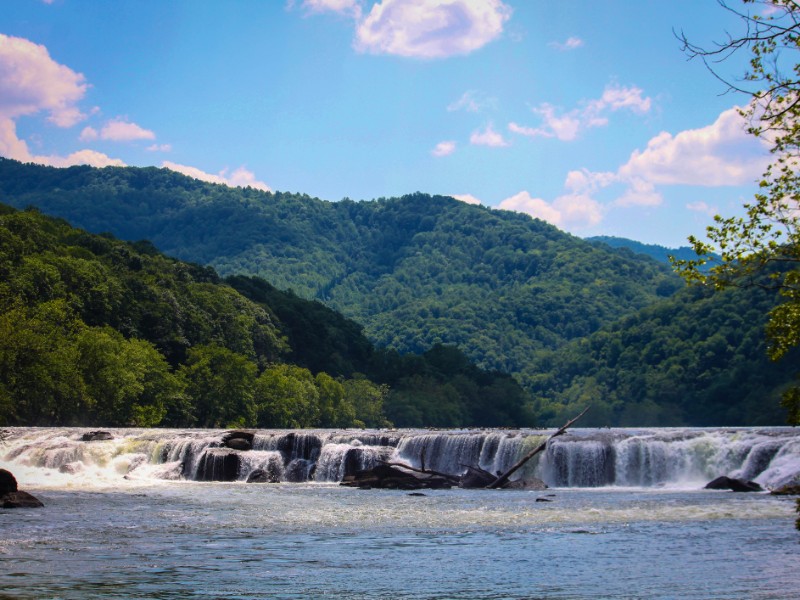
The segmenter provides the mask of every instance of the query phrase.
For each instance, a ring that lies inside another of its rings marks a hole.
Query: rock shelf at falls
[[[475,430],[453,431],[401,430],[361,431],[304,430],[286,431],[267,430],[233,433],[223,430],[110,429],[106,435],[84,437],[93,430],[73,428],[10,428],[0,431],[0,466],[13,472],[29,486],[97,486],[118,484],[123,479],[129,482],[161,480],[305,482],[335,483],[359,470],[370,469],[386,460],[458,475],[471,465],[493,473],[505,471],[521,456],[550,436],[548,431]],[[674,429],[575,429],[549,443],[547,450],[529,463],[518,475],[541,478],[551,487],[631,486],[636,487],[699,487],[721,475],[755,481],[766,488],[775,488],[800,479],[800,432],[790,428]]]

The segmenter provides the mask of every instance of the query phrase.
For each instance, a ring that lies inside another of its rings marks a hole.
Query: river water
[[[22,487],[45,502],[44,510],[0,510],[0,598],[439,598],[658,598],[781,599],[798,597],[800,574],[793,498],[703,490],[700,480],[723,474],[750,477],[766,486],[792,479],[800,472],[800,435],[792,430],[574,430],[527,470],[552,484],[545,491],[430,490],[420,497],[401,490],[358,490],[337,485],[347,460],[367,463],[381,456],[414,464],[424,451],[427,464],[452,465],[472,457],[477,465],[504,467],[544,432],[258,432],[249,452],[242,452],[236,481],[195,481],[203,453],[223,454],[224,432],[112,430],[114,440],[81,442],[82,429],[9,429],[0,437],[0,466],[14,472]],[[306,475],[306,481],[247,485],[246,471],[280,462],[282,479]]]

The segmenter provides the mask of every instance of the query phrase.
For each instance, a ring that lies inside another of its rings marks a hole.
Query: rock
[[[411,492],[406,495],[413,497],[426,497],[427,495],[423,493],[419,492]]]
[[[541,491],[549,488],[546,483],[540,479],[536,478],[529,478],[527,479],[521,479],[512,481],[503,487],[502,489],[535,491]]]
[[[725,476],[720,476],[707,484],[704,489],[723,490],[731,490],[737,492],[758,492],[763,491],[763,488],[755,482],[742,480]]]
[[[416,475],[388,465],[379,465],[371,469],[359,471],[353,475],[344,478],[340,485],[350,487],[368,488],[413,490],[424,489],[443,489],[452,487],[452,483],[445,478],[433,475]]]
[[[21,491],[12,491],[4,494],[0,494],[0,507],[5,508],[38,508],[44,506],[42,502],[27,492]]]
[[[234,481],[238,479],[240,466],[240,455],[236,452],[232,450],[220,448],[208,448],[199,458],[196,474],[197,481]]]
[[[59,468],[60,473],[70,474],[74,474],[82,471],[84,467],[83,463],[75,461],[61,465]]]
[[[779,487],[770,491],[771,494],[776,495],[800,495],[800,484],[787,484]]]
[[[280,480],[278,476],[274,473],[267,471],[263,469],[255,469],[248,475],[247,479],[247,483],[278,483]]]
[[[18,490],[18,484],[16,479],[12,473],[4,469],[0,469],[0,494],[3,494],[15,492]]]
[[[81,440],[87,442],[97,441],[110,440],[114,439],[112,434],[107,431],[101,431],[92,431],[84,433],[81,437]]]
[[[224,441],[224,445],[229,448],[241,451],[248,451],[252,449],[252,443],[246,439],[236,437],[238,438],[232,438]]]
[[[497,477],[489,472],[479,468],[467,466],[467,470],[461,477],[459,481],[459,488],[471,489],[485,488],[496,480]]]
[[[547,498],[540,497],[535,499],[535,502],[542,502],[546,503],[553,502],[553,501]]]

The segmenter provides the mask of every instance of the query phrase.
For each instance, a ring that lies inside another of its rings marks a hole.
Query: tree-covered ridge
[[[658,261],[666,264],[670,264],[670,256],[677,260],[687,260],[696,258],[696,254],[693,248],[688,246],[684,246],[677,248],[670,248],[655,244],[647,244],[630,239],[612,236],[595,236],[584,239],[589,242],[598,243],[603,243],[613,248],[630,250],[631,252],[648,256]]]
[[[538,375],[528,381],[540,423],[553,425],[591,403],[592,409],[585,419],[587,425],[608,426],[671,426],[780,425],[786,423],[786,411],[779,407],[780,394],[794,383],[795,358],[776,363],[768,359],[765,347],[764,330],[767,312],[778,302],[776,291],[732,289],[714,293],[708,288],[690,287],[665,300],[626,317],[596,333],[551,352],[540,353],[532,364]]]
[[[3,200],[20,208],[31,204],[92,231],[109,231],[125,239],[150,239],[160,250],[183,259],[211,265],[224,274],[260,275],[280,289],[291,289],[301,297],[319,299],[362,324],[372,342],[404,352],[422,352],[437,344],[456,345],[481,366],[519,375],[523,380],[535,374],[530,367],[531,354],[590,334],[606,323],[671,294],[682,285],[666,267],[644,257],[625,254],[572,237],[543,222],[521,214],[465,204],[450,198],[420,194],[366,202],[343,201],[332,203],[297,194],[271,193],[202,183],[171,171],[158,169],[73,167],[61,170],[0,159],[0,192]]]
[[[356,324],[324,306],[279,291],[257,277],[231,280],[244,294],[221,280],[213,269],[166,258],[148,242],[124,243],[106,235],[93,235],[33,210],[19,211],[0,204],[0,424],[51,425],[327,427],[386,426],[391,415],[400,426],[524,425],[526,396],[509,376],[475,369],[456,349],[439,348],[425,356],[407,357],[375,350]],[[420,377],[427,387],[409,402],[406,386],[410,377]],[[447,411],[440,407],[442,396],[451,401]],[[449,356],[453,365],[442,365],[440,355]],[[503,397],[497,400],[490,393],[502,389]]]

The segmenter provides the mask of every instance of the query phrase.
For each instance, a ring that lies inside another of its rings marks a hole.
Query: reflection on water
[[[761,494],[640,489],[548,490],[541,492],[443,490],[415,498],[402,491],[358,490],[329,485],[163,482],[113,492],[31,489],[46,503],[46,509],[0,511],[0,598],[275,598],[788,598],[800,587],[796,558],[799,535],[793,528],[792,500]]]

